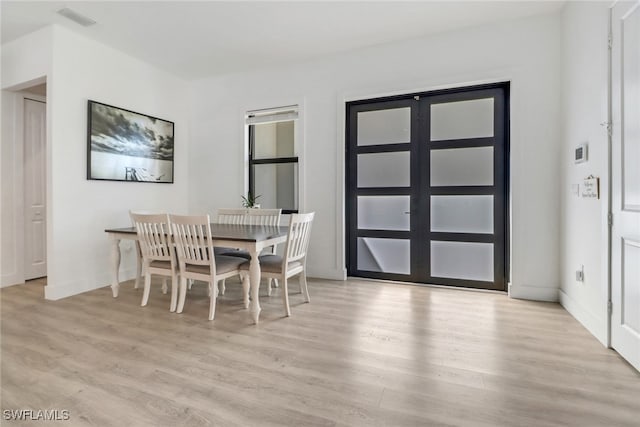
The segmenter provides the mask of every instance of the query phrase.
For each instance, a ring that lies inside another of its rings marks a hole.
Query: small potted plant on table
[[[248,192],[246,196],[241,196],[242,200],[242,206],[246,208],[260,208],[260,204],[256,203],[257,199],[261,197],[261,195],[256,196],[254,197],[252,193]]]

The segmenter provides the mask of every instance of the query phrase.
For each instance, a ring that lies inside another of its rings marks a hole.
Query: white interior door
[[[612,10],[612,143],[612,212],[613,216],[612,237],[612,285],[611,346],[640,371],[640,0],[617,2]]]
[[[47,275],[46,256],[46,128],[46,103],[25,98],[24,105],[24,191],[25,213],[25,281]]]

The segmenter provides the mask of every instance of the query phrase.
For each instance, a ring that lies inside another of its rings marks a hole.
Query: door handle
[[[409,214],[412,212],[408,211],[405,211],[404,214]]]

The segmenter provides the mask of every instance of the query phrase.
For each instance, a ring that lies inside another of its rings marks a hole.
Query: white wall
[[[511,80],[511,88],[512,296],[557,301],[559,282],[559,168],[560,16],[553,15],[530,18],[504,24],[475,28],[364,49],[306,64],[200,80],[192,85],[192,142],[190,162],[190,206],[192,210],[212,212],[218,207],[237,206],[244,187],[245,155],[244,113],[250,110],[296,104],[302,107],[304,144],[302,162],[304,193],[300,206],[302,211],[316,211],[309,261],[309,274],[316,277],[341,278],[345,276],[344,251],[344,105],[347,100],[419,91],[479,82]]]
[[[129,226],[128,210],[170,210],[174,212],[187,212],[188,166],[188,110],[185,82],[136,59],[58,26],[50,28],[53,42],[47,95],[49,136],[47,152],[48,171],[47,202],[48,275],[47,298],[56,299],[106,285],[111,281],[109,244],[104,228]],[[86,179],[87,143],[87,99],[94,100],[162,118],[175,122],[175,144],[174,184],[131,183],[91,181]],[[11,51],[14,55],[5,57],[6,47],[2,46],[3,88],[9,84],[4,82],[5,69],[26,62],[24,58],[33,54],[28,48],[27,42],[24,38],[12,42]],[[122,280],[134,277],[135,265],[131,244],[121,245],[127,248],[123,253]],[[11,83],[29,78],[29,73],[15,71]]]
[[[608,193],[607,136],[606,129],[599,124],[607,121],[607,75],[608,57],[607,42],[609,11],[609,2],[568,2],[562,13],[562,46],[563,52],[562,83],[563,91],[562,110],[563,124],[561,160],[562,177],[561,182],[561,285],[560,300],[563,306],[603,343],[607,343],[607,307],[608,293],[607,270],[607,201]],[[580,198],[571,193],[571,184],[582,184],[582,180],[591,174],[600,177],[601,199],[597,200]],[[573,161],[574,149],[581,143],[588,143],[588,162],[576,165]],[[575,281],[575,271],[584,265],[584,282]]]
[[[15,124],[15,112],[20,111],[18,104],[20,97],[16,92],[2,90],[2,111],[0,157],[1,162],[0,177],[0,210],[1,214],[0,221],[0,287],[20,282],[24,275],[22,262],[18,259],[17,254],[23,252],[22,239],[17,235],[17,231],[23,228],[22,215],[22,181],[15,178],[20,171],[16,169],[16,164],[22,164],[22,145],[14,143],[18,130]]]
[[[1,67],[2,72],[1,79],[3,89],[16,87],[20,88],[31,86],[30,82],[37,80],[51,73],[51,67],[53,51],[53,27],[47,27],[26,35],[18,40],[3,44],[1,49],[2,61]]]

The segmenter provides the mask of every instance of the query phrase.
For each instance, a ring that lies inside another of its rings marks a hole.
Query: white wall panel
[[[601,124],[607,120],[608,63],[607,46],[610,2],[568,2],[563,9],[562,18],[562,119],[563,123],[560,160],[561,179],[558,186],[561,191],[560,210],[561,301],[564,307],[603,343],[607,343],[607,302],[608,298],[607,269],[607,201],[608,197],[607,146],[607,131]],[[600,199],[585,199],[572,194],[572,185],[582,185],[582,180],[592,174],[600,178]],[[574,150],[580,143],[588,143],[589,157],[586,163],[574,164]],[[575,272],[584,265],[584,282],[575,281]]]

